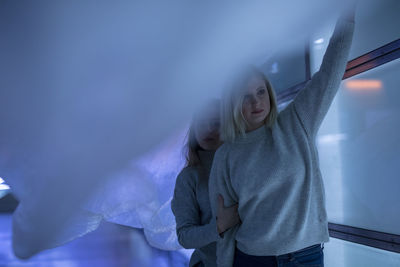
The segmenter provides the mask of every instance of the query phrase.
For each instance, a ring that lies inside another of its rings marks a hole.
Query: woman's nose
[[[208,126],[208,131],[211,133],[218,132],[219,130],[219,128],[217,124],[213,123],[209,123]]]
[[[252,96],[251,99],[251,104],[253,105],[257,105],[258,104],[258,100],[257,97]]]

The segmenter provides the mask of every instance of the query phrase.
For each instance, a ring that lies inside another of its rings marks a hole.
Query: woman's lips
[[[251,112],[253,113],[251,114],[258,114],[264,111],[263,109],[259,109]]]

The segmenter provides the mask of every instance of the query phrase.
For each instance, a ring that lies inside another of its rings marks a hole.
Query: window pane
[[[399,82],[400,60],[396,60],[364,73],[343,81],[338,93],[321,127],[317,140],[320,159],[321,170],[325,185],[328,216],[330,222],[395,234],[400,234],[400,178],[400,87]]]
[[[391,42],[400,38],[400,1],[396,0],[385,0],[383,1],[369,0],[360,1],[357,10],[357,19],[355,27],[355,33],[349,59],[353,59]]]
[[[305,45],[304,47],[300,45],[296,50],[292,51],[284,51],[278,54],[275,54],[268,58],[268,60],[260,67],[270,81],[274,89],[277,94],[285,90],[306,80],[305,57]]]
[[[355,28],[352,45],[348,59],[351,60],[363,55],[400,38],[400,1],[396,0],[387,0],[383,1],[369,0],[361,1],[360,0],[357,8]],[[326,23],[316,32],[310,37],[310,58],[311,74],[315,73],[319,69],[321,62],[334,28],[336,21],[331,21]]]

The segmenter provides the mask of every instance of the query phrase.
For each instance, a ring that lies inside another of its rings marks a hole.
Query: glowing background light
[[[5,183],[4,178],[3,180],[0,176],[0,190],[8,190],[11,188],[6,184]]]
[[[5,182],[4,179],[3,180],[0,176],[0,198],[1,198],[6,195],[7,195],[10,188],[8,185],[3,182]]]
[[[347,88],[351,90],[370,90],[377,91],[382,89],[383,85],[382,86],[382,81],[378,80],[349,80],[351,81],[346,81],[345,85],[346,87]]]
[[[273,73],[274,74],[279,72],[278,63],[276,62],[274,62],[271,67],[270,73]]]
[[[325,39],[321,38],[316,40],[313,42],[316,44],[321,44],[325,41],[323,40]]]
[[[318,144],[335,144],[339,142],[347,139],[347,135],[342,133],[337,133],[339,134],[330,134],[322,135],[318,136]]]
[[[10,188],[8,185],[4,184],[0,184],[0,190],[9,190]]]

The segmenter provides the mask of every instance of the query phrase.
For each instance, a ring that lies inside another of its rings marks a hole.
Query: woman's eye
[[[264,95],[266,91],[265,89],[261,89],[258,91],[258,95]]]

